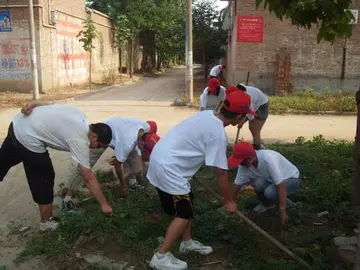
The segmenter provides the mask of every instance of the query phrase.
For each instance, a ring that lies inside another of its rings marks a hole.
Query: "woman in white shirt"
[[[220,83],[219,79],[215,78],[211,78],[208,82],[208,86],[203,90],[203,92],[200,97],[200,111],[207,110],[212,110],[216,111],[221,107],[222,103],[225,99],[226,96],[225,91],[226,91],[224,87],[220,85]]]
[[[249,129],[253,137],[253,143],[256,149],[263,148],[261,137],[261,131],[268,117],[269,109],[269,100],[266,94],[265,94],[259,89],[255,87],[251,86],[246,86],[243,84],[238,84],[236,87],[232,86],[227,88],[226,93],[227,94],[237,90],[243,91],[251,97],[251,109],[256,112],[256,116],[251,115],[247,115],[243,122],[238,125],[240,129],[249,120]]]

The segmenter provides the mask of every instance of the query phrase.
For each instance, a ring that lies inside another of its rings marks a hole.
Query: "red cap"
[[[226,89],[226,95],[228,95],[233,92],[239,91],[239,89],[234,85],[230,85],[232,86],[228,86]]]
[[[215,93],[216,89],[220,86],[220,82],[219,79],[215,78],[212,78],[208,80],[208,91],[211,93]]]
[[[233,92],[226,96],[226,98],[223,104],[223,107],[228,111],[240,114],[249,114],[256,115],[256,114],[251,108],[250,110],[251,98],[249,95],[242,91],[235,91],[237,92]]]
[[[236,143],[233,149],[233,153],[232,154],[228,159],[228,165],[231,169],[232,168],[239,166],[246,158],[250,158],[254,156],[255,155],[255,151],[254,147],[250,144],[246,142],[243,141],[239,141],[241,142]]]

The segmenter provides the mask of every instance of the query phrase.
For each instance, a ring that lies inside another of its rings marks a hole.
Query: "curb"
[[[69,102],[76,101],[81,98],[85,97],[89,97],[95,94],[96,94],[107,91],[108,90],[114,87],[117,87],[133,85],[134,84],[141,80],[142,76],[140,76],[136,79],[134,79],[131,81],[124,82],[120,84],[115,84],[111,85],[89,92],[88,92],[81,94],[68,98],[61,100],[61,101],[66,103]]]

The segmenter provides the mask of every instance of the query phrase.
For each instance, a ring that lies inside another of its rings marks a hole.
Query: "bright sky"
[[[219,10],[221,10],[227,6],[228,5],[228,1],[224,1],[216,0],[217,4],[219,8]]]

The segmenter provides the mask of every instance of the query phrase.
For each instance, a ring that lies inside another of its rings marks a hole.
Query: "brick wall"
[[[92,59],[93,64],[92,75],[94,82],[102,82],[111,69],[117,70],[118,64],[118,52],[112,48],[113,35],[112,30],[112,25],[108,17],[96,12],[87,13],[84,0],[65,1],[61,0],[34,0],[34,10],[35,18],[40,91],[45,92],[51,89],[84,84],[88,82],[89,70],[89,55],[84,51],[77,35],[83,28],[83,22],[89,13],[93,18],[99,37],[95,42]],[[33,87],[30,63],[29,38],[29,32],[27,0],[11,0],[11,4],[17,7],[4,7],[9,4],[10,0],[0,0],[0,10],[11,10],[13,18],[13,31],[8,33],[0,32],[0,75],[1,91],[17,91],[26,92],[31,91]],[[57,11],[57,24],[50,24],[50,11]]]
[[[360,77],[359,71],[360,67],[360,25],[356,25],[352,37],[347,43],[347,51],[345,75],[345,80],[341,82],[341,68],[344,42],[341,40],[332,45],[326,42],[317,43],[316,39],[317,29],[313,28],[309,30],[299,29],[291,25],[289,21],[282,22],[273,15],[260,8],[256,10],[254,0],[237,0],[236,15],[249,16],[264,16],[264,36],[263,43],[236,43],[236,68],[232,78],[233,82],[245,81],[247,71],[251,72],[250,79],[250,83],[255,85],[270,93],[274,93],[275,87],[276,63],[276,56],[279,48],[285,48],[290,52],[291,62],[291,82],[294,89],[299,90],[306,88],[312,88],[318,90],[330,90],[342,88],[348,90],[354,90],[358,88]],[[360,8],[360,0],[355,0],[354,7]]]
[[[11,18],[11,32],[0,32],[0,91],[8,91],[29,92],[33,87],[31,68],[30,49],[30,45],[29,26],[28,22],[29,12],[25,2],[21,0],[11,0],[11,2],[6,0],[0,0],[0,12],[10,12]],[[38,21],[40,15],[36,6],[34,10],[35,21]],[[36,42],[39,41],[38,31],[36,31]],[[19,7],[6,7],[6,5],[16,5]],[[36,47],[38,56],[40,52],[40,47]],[[36,29],[39,29],[38,24],[35,24]]]

